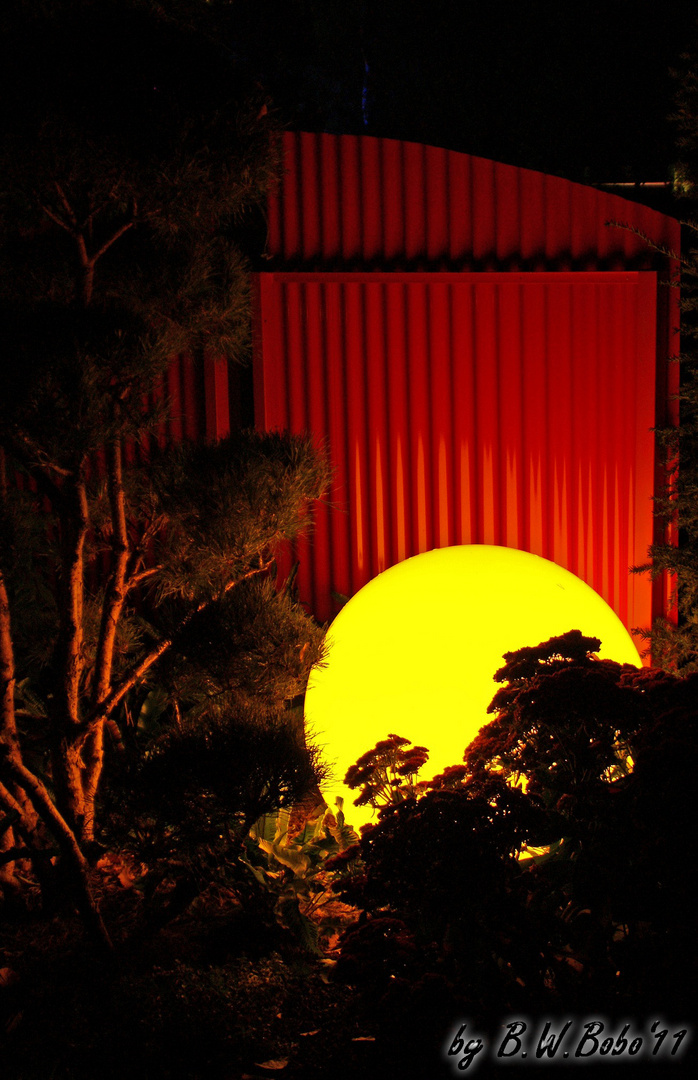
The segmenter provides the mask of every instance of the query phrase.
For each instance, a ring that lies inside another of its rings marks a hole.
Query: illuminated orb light
[[[575,629],[602,640],[599,656],[640,666],[641,660],[632,639],[616,614],[592,588],[558,564],[521,550],[489,545],[464,545],[434,550],[409,559],[379,574],[350,599],[327,630],[325,664],[312,669],[305,699],[306,724],[332,769],[332,777],[322,791],[330,807],[342,795],[347,821],[357,827],[372,818],[372,809],[352,806],[359,792],[345,788],[342,782],[349,765],[392,732],[428,748],[431,756],[419,775],[425,780],[462,760],[463,751],[490,717],[486,710],[498,687],[492,677],[503,664],[503,654]]]

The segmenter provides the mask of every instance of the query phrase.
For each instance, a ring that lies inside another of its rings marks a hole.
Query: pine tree
[[[96,847],[96,812],[107,730],[117,746],[138,702],[158,684],[180,726],[223,722],[227,714],[276,730],[317,654],[317,631],[298,606],[269,586],[275,547],[307,526],[310,504],[322,495],[329,477],[326,463],[308,439],[246,432],[211,445],[167,447],[159,434],[164,410],[149,408],[173,354],[206,350],[232,361],[244,359],[249,335],[247,273],[240,237],[245,220],[262,199],[276,168],[264,94],[226,51],[215,5],[181,2],[164,9],[145,0],[68,0],[55,4],[9,3],[3,7],[0,54],[3,142],[0,151],[0,305],[3,330],[3,381],[0,399],[0,656],[2,703],[0,726],[0,885],[13,889],[15,863],[28,860],[45,887],[53,875],[50,853],[57,844],[77,898],[97,935],[106,935],[89,890],[88,856]],[[308,784],[312,766],[292,782]]]

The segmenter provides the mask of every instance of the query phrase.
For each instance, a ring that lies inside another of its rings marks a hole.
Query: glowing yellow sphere
[[[601,639],[600,656],[641,666],[640,658],[631,637],[616,614],[592,588],[556,563],[520,550],[488,545],[467,545],[433,550],[397,564],[373,579],[346,604],[328,629],[326,662],[311,671],[304,710],[308,729],[321,747],[334,775],[323,792],[332,807],[338,794],[344,797],[346,820],[355,827],[372,819],[372,809],[352,806],[359,792],[345,788],[342,782],[348,766],[387,735],[393,732],[429,749],[431,756],[419,775],[425,780],[462,760],[464,749],[490,717],[486,710],[498,687],[492,676],[503,664],[503,654],[575,629]]]

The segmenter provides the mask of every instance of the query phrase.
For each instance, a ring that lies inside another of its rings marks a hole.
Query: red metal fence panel
[[[657,274],[650,272],[510,273],[285,273],[259,274],[256,409],[258,427],[308,431],[327,445],[337,473],[330,503],[320,509],[311,541],[298,546],[300,595],[321,620],[337,611],[331,592],[349,596],[385,567],[433,547],[472,542],[502,544],[527,550],[558,562],[588,582],[611,604],[628,628],[650,624],[653,594],[648,580],[627,574],[630,566],[644,560],[653,537],[652,497],[655,477]]]

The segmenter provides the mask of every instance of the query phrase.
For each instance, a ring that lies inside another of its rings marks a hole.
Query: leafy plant
[[[333,885],[342,874],[344,860],[335,861],[337,856],[352,849],[358,843],[358,836],[345,821],[342,806],[339,798],[336,816],[323,804],[317,807],[297,835],[289,835],[290,810],[282,809],[272,818],[266,816],[257,822],[251,831],[241,860],[261,887],[274,897],[274,908],[278,921],[290,931],[305,950],[319,956],[324,956],[324,949],[355,913],[339,902]]]
[[[506,664],[495,677],[504,684],[490,705],[495,716],[466,751],[464,765],[454,765],[429,783],[414,783],[411,796],[382,806],[377,824],[364,828],[357,853],[362,870],[340,886],[341,896],[361,909],[361,917],[342,939],[338,969],[350,979],[382,986],[373,1006],[384,1008],[402,979],[415,986],[428,975],[445,979],[454,1002],[464,997],[472,1014],[501,1014],[502,1009],[625,1009],[659,1007],[660,996],[672,1002],[696,953],[687,914],[691,908],[687,870],[697,854],[691,819],[692,763],[698,750],[697,681],[597,659],[600,641],[572,632],[505,656]],[[381,789],[381,754],[365,757],[355,774],[370,791],[372,759]]]
[[[360,806],[369,804],[377,808],[398,803],[415,795],[417,788],[416,775],[428,759],[428,752],[425,747],[413,746],[409,740],[391,733],[387,739],[378,742],[374,748],[361,756],[355,764],[349,768],[344,779],[345,784],[351,788],[361,787],[361,791],[353,805]]]
[[[509,778],[525,777],[528,789],[557,812],[564,840],[544,866],[536,868],[530,904],[547,913],[558,959],[567,963],[556,971],[555,985],[587,1003],[595,993],[598,1000],[657,1002],[660,984],[668,1001],[694,947],[685,916],[689,905],[685,868],[696,856],[695,830],[691,826],[690,789],[686,760],[692,760],[698,747],[697,677],[678,678],[663,672],[618,665],[595,657],[599,642],[574,632],[510,655],[496,678],[509,684],[496,693],[491,708],[497,715],[465,752],[469,769],[497,770]]]

